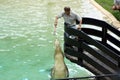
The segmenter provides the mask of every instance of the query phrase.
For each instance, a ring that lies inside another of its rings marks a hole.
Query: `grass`
[[[101,5],[101,6],[112,14],[114,15],[112,16],[115,16],[117,20],[119,20],[120,22],[120,12],[117,10],[112,10],[112,7],[114,3],[113,1],[115,0],[95,0],[97,3]]]

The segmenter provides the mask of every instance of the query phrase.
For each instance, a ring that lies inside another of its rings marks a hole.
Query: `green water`
[[[67,5],[71,6],[73,10],[80,13],[81,1],[79,0],[0,0],[0,80],[49,80],[50,76],[50,70],[52,67],[54,63],[53,54],[54,56],[54,41],[56,37],[52,35],[53,30],[53,26],[55,15],[56,15],[62,11],[63,11],[63,7]],[[70,72],[70,77],[79,76],[87,76],[91,73],[89,73],[84,69],[72,63],[67,60],[65,60]],[[63,44],[63,20],[62,18],[59,22],[57,30],[57,36],[61,43],[61,47]]]

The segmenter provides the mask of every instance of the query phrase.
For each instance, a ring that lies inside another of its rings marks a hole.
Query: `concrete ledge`
[[[107,17],[109,18],[111,26],[112,25],[114,26],[112,27],[118,28],[116,29],[120,30],[120,23],[111,13],[106,10],[101,6],[94,0],[90,0],[91,5],[92,4],[98,9]],[[112,7],[112,6],[111,5],[111,7]]]

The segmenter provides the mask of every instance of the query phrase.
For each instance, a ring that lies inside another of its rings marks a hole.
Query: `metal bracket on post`
[[[81,46],[83,42],[83,39],[79,39],[78,42],[80,42],[80,47],[79,45],[78,50],[79,54],[83,54],[83,50]],[[83,61],[82,57],[78,56],[78,65],[83,66]]]
[[[118,79],[120,79],[120,62],[118,62],[118,69],[119,67],[118,74]]]
[[[107,40],[106,38],[108,37],[106,37],[107,33],[107,28],[106,27],[102,27],[102,34],[103,32],[102,39],[102,43],[105,44],[106,44]]]

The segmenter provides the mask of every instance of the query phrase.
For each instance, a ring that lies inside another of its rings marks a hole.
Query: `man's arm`
[[[61,13],[55,17],[54,26],[56,28],[58,23],[58,19],[62,17],[63,17],[64,12]]]
[[[77,28],[78,29],[80,30],[81,28],[82,20],[80,20],[80,21]]]
[[[56,29],[58,21],[58,16],[55,17],[54,26]]]
[[[77,25],[77,29],[81,30],[79,29],[81,29],[82,19],[78,14],[74,14],[76,15]]]

